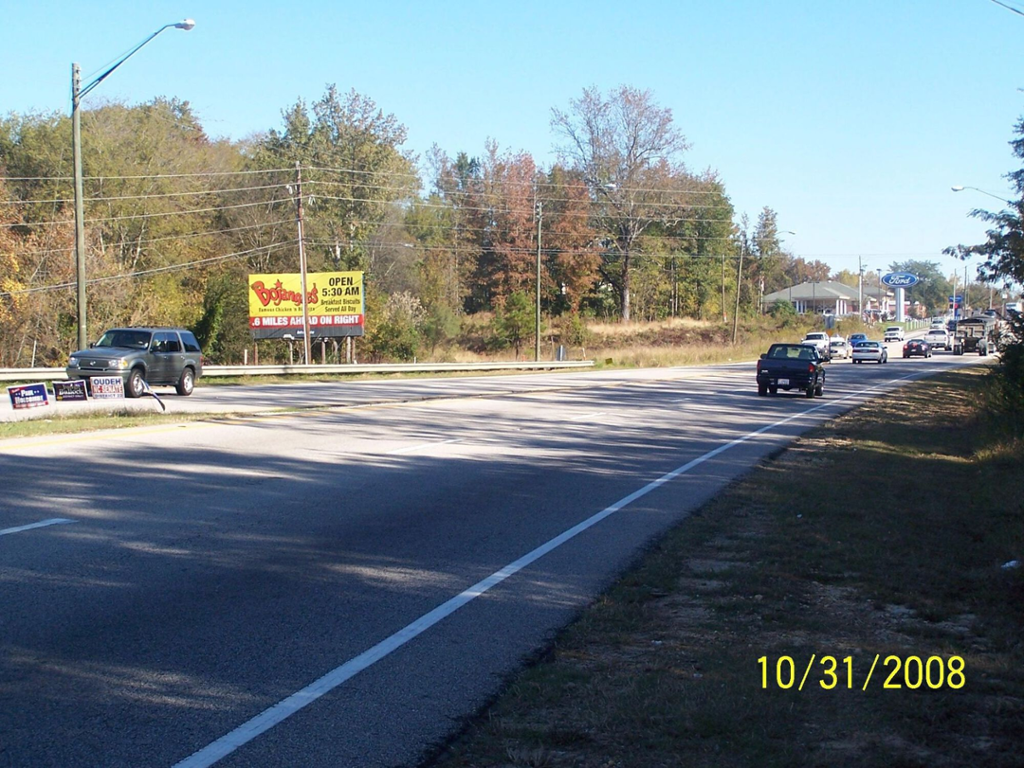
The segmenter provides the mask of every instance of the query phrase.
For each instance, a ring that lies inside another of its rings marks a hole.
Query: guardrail
[[[551,370],[588,368],[594,366],[594,360],[584,361],[495,362],[475,363],[400,363],[390,364],[268,365],[232,366],[210,365],[203,367],[203,378],[253,376],[302,376],[332,374],[368,374],[465,372]],[[26,382],[62,380],[67,378],[65,368],[0,368],[0,381],[22,381]]]

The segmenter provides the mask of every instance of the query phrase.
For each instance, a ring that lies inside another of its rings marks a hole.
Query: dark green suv
[[[160,327],[126,327],[107,330],[89,349],[77,351],[70,356],[66,372],[68,378],[89,380],[95,377],[120,376],[124,383],[125,396],[132,398],[141,396],[149,385],[173,385],[179,395],[186,396],[192,393],[196,381],[202,374],[202,357],[200,347],[194,335],[188,330]]]

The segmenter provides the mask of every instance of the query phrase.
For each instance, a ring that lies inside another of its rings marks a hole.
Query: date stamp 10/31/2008
[[[773,688],[802,691],[808,682],[826,690],[858,688],[865,692],[873,682],[886,690],[948,689],[959,690],[966,685],[966,672],[964,659],[959,656],[942,657],[935,655],[924,658],[919,656],[875,655],[866,675],[863,670],[855,670],[854,658],[812,654],[806,665],[797,662],[792,656],[783,655],[773,659],[765,655],[758,659],[762,689]]]

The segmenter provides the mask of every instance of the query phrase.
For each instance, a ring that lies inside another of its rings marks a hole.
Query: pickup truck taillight
[[[810,373],[814,373],[815,369],[815,365],[813,364],[809,364],[808,367],[808,372]]]
[[[758,359],[757,364],[756,373],[760,373],[762,366],[762,362],[763,361],[759,360]]]

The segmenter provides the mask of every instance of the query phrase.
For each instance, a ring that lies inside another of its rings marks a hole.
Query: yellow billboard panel
[[[363,326],[364,308],[363,272],[325,272],[306,274],[307,306],[311,328],[322,328],[336,326]],[[248,297],[250,328],[254,330],[266,330],[302,327],[302,304],[301,277],[299,273],[249,274]]]

